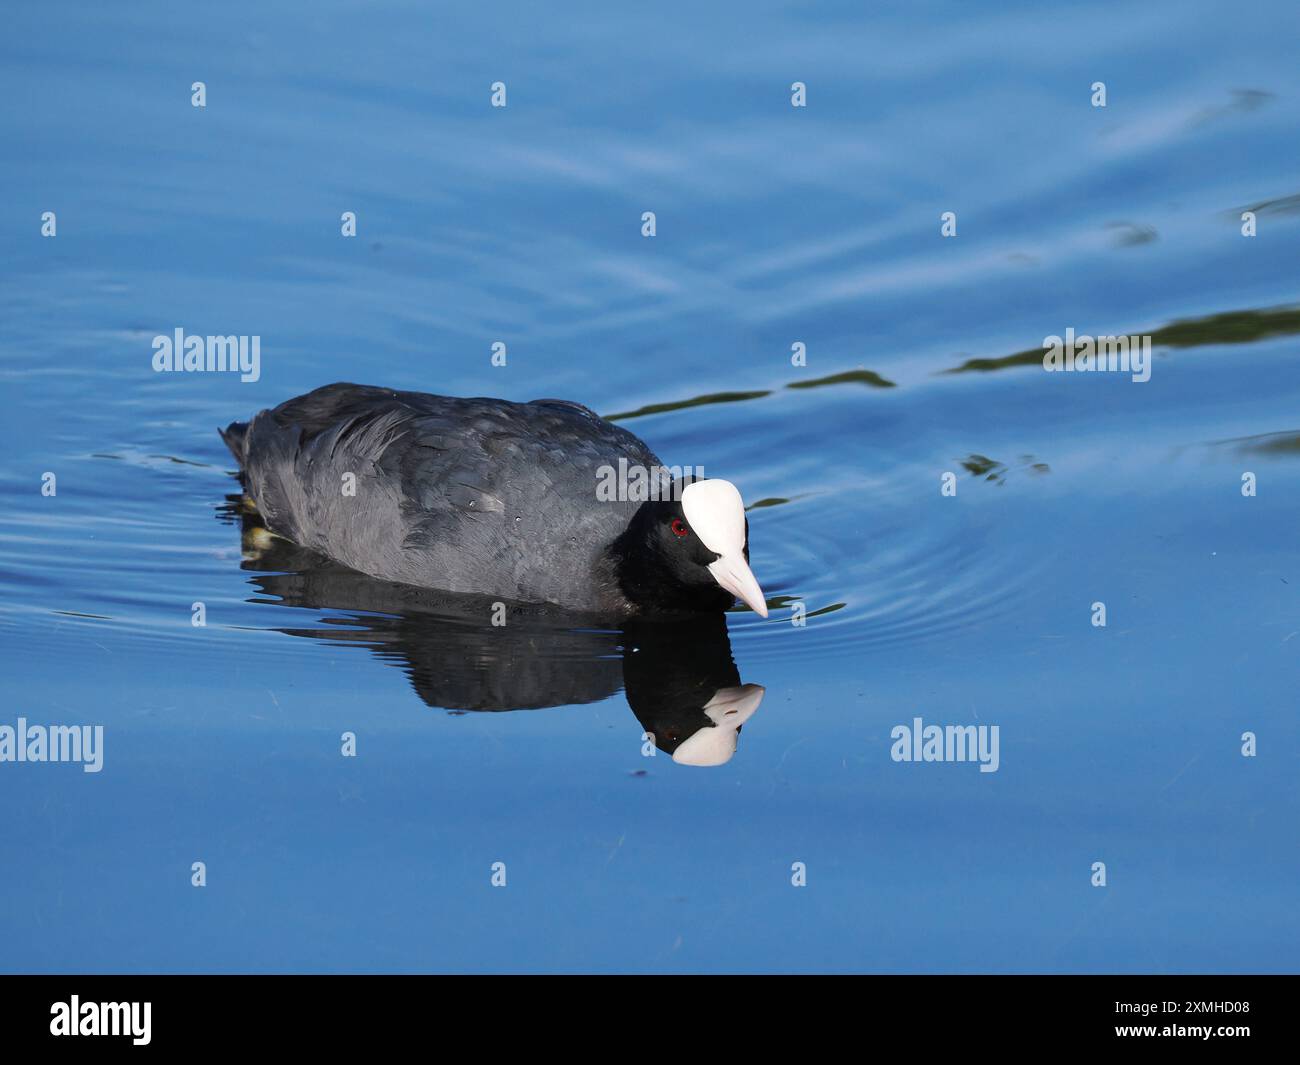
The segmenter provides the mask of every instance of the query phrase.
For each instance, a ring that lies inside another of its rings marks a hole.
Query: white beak
[[[743,555],[738,553],[730,555],[724,555],[707,567],[719,585],[744,602],[761,617],[766,618],[768,613],[764,594]]]
[[[744,557],[746,522],[742,497],[734,485],[722,479],[709,479],[689,484],[682,493],[683,512],[688,523],[705,546],[721,556],[707,567],[719,585],[744,602],[764,619],[768,616],[764,595]]]

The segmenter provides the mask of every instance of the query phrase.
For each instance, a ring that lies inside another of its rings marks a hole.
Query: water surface
[[[7,722],[103,724],[105,768],[0,763],[0,968],[9,971],[555,970],[1294,971],[1296,959],[1300,469],[1298,30],[1293,4],[1267,2],[1248,19],[1226,4],[930,6],[925,14],[751,4],[429,10],[422,4],[192,7],[49,4],[10,13],[0,51],[1,116],[0,423],[0,627]],[[216,427],[332,380],[520,400],[560,395],[616,417],[666,459],[736,481],[750,505],[752,563],[773,608],[767,622],[742,609],[699,632],[571,626],[542,612],[492,632],[455,604],[411,600],[251,535]],[[727,764],[705,770],[644,753],[643,731],[687,727],[707,694],[743,684],[765,689]],[[151,341],[176,330],[261,336],[261,379],[152,372]],[[1065,332],[1153,336],[1152,378],[1042,372],[1041,339]],[[893,762],[891,728],[914,720],[1000,727],[1000,767]],[[808,107],[790,107],[791,82],[808,84]],[[508,107],[489,106],[492,82],[507,83]],[[341,212],[357,213],[358,237],[340,236]],[[940,237],[942,212],[957,212],[957,237]]]

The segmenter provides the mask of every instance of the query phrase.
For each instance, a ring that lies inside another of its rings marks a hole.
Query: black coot
[[[727,608],[737,596],[766,618],[766,601],[748,565],[747,522],[740,493],[724,479],[674,480],[640,439],[575,403],[555,399],[518,403],[486,398],[463,399],[341,383],[323,387],[221,431],[243,472],[246,489],[270,531],[370,576],[422,587],[480,594],[601,614],[676,610],[715,611]],[[610,492],[617,483],[633,486],[633,492]],[[638,495],[636,485],[655,487]]]

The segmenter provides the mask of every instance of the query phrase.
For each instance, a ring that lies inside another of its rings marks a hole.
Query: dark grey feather
[[[246,488],[271,531],[371,576],[422,586],[597,611],[626,608],[605,550],[627,528],[639,502],[597,500],[598,469],[623,460],[649,468],[662,464],[641,440],[578,404],[556,399],[521,404],[493,399],[463,399],[339,383],[326,386],[229,427],[221,434],[245,472]],[[344,474],[355,474],[356,496],[344,495]]]

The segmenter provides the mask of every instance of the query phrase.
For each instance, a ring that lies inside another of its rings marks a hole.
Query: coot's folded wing
[[[336,383],[256,415],[241,440],[248,489],[271,530],[367,574],[412,584],[587,608],[600,607],[599,553],[626,527],[637,501],[600,501],[595,490],[600,469],[624,459],[633,464],[659,465],[657,457],[635,436],[575,404],[555,400],[522,404],[490,399],[461,399]]]

